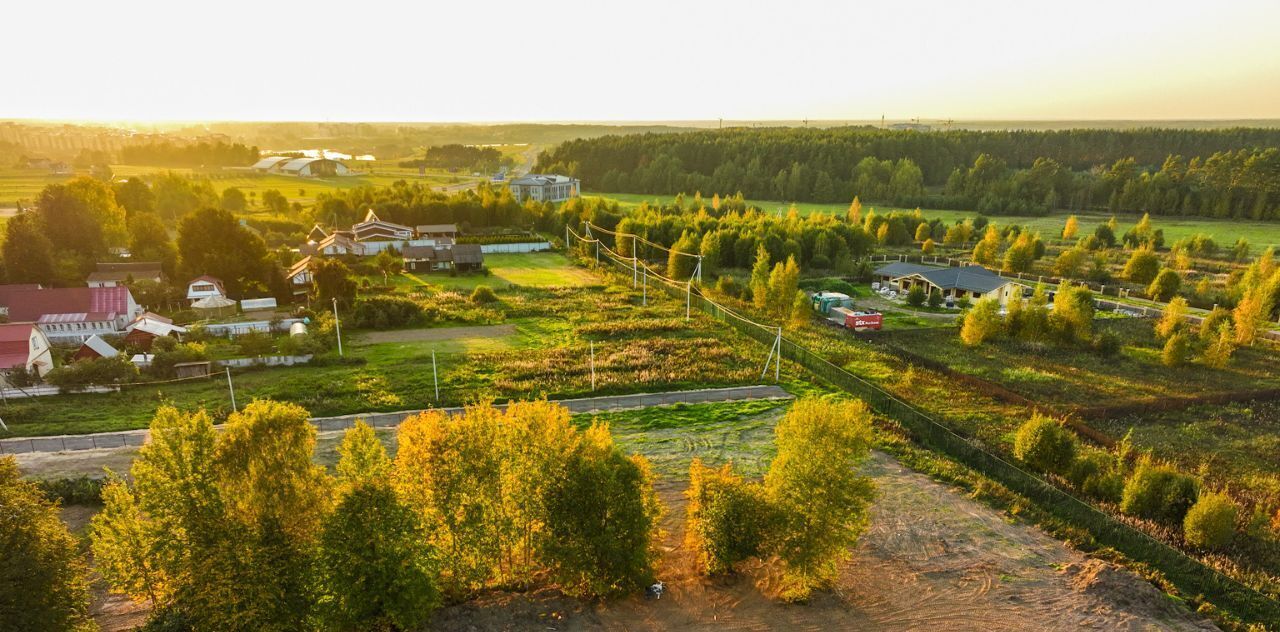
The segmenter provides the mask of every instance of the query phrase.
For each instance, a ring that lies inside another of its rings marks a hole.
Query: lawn
[[[585,269],[575,266],[561,253],[550,253],[520,254],[498,253],[485,255],[485,267],[490,272],[489,276],[471,274],[452,276],[444,273],[424,274],[404,273],[410,283],[437,286],[444,288],[469,291],[480,285],[495,287],[520,286],[541,288],[554,287],[583,287],[600,284],[599,278]]]
[[[1229,246],[1243,236],[1257,252],[1268,246],[1280,247],[1280,222],[1263,222],[1229,219],[1154,216],[1152,220],[1155,228],[1164,230],[1166,245],[1179,239],[1199,233],[1210,235],[1222,246]],[[1018,224],[1039,231],[1046,238],[1058,238],[1069,213],[1060,212],[1045,216],[990,216],[991,220],[999,224]],[[668,203],[674,196],[612,193],[599,193],[590,195],[616,200],[629,208],[645,201],[652,203]],[[849,203],[802,203],[794,203],[802,214],[817,212],[844,215],[848,209]],[[949,223],[959,219],[972,218],[980,213],[972,211],[923,209],[922,212],[927,219],[939,218]],[[1098,225],[1108,221],[1112,215],[1101,213],[1077,213],[1081,235],[1090,234]],[[748,200],[748,203],[769,211],[786,212],[792,203],[774,201]],[[1117,216],[1119,224],[1118,236],[1140,220],[1140,214],[1125,213]],[[863,213],[875,208],[878,215],[898,210],[907,211],[915,210],[863,203]]]

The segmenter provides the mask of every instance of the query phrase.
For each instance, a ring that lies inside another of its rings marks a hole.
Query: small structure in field
[[[173,364],[174,376],[179,379],[201,377],[207,377],[210,373],[211,361],[195,361]]]
[[[145,351],[149,351],[155,339],[162,337],[173,337],[180,340],[188,330],[184,327],[174,325],[170,319],[148,313],[131,324],[124,339],[125,344],[131,347]]]
[[[236,302],[221,296],[207,296],[192,303],[192,307],[204,317],[212,317],[234,312]]]
[[[103,339],[97,335],[93,335],[85,341],[73,356],[72,360],[76,361],[101,358],[113,358],[121,353]]]
[[[479,244],[458,244],[453,246],[452,251],[453,264],[456,270],[461,271],[477,271],[483,268],[484,259],[482,249]]]

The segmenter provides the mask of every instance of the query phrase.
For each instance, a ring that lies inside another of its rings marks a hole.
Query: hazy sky
[[[963,118],[967,119],[1280,118],[1280,0],[1108,1],[817,1],[494,1],[276,0],[160,1],[6,0],[3,4],[5,58],[0,64],[0,117],[136,120],[366,120],[433,121],[777,119]]]

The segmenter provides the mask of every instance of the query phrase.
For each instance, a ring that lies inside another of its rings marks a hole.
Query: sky
[[[0,118],[135,121],[258,120],[329,121],[579,121],[912,119],[1213,119],[1280,118],[1280,0],[1111,1],[956,0],[875,2],[824,0],[559,1],[283,0],[157,1],[5,0],[5,58],[0,63]]]

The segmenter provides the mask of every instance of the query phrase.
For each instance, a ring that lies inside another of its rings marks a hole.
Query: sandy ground
[[[660,483],[659,492],[667,509],[658,578],[666,583],[666,593],[660,601],[636,597],[594,605],[565,597],[550,588],[523,594],[498,593],[438,611],[429,630],[987,630],[1216,630],[1133,573],[1075,552],[1033,526],[1011,522],[993,510],[904,467],[887,455],[876,452],[864,468],[877,481],[878,494],[869,528],[843,572],[836,590],[818,594],[806,605],[788,605],[770,598],[770,567],[755,563],[735,577],[711,579],[697,575],[683,546],[684,483],[672,477]],[[145,620],[146,607],[106,594],[99,585],[94,591],[93,614],[105,632],[130,629]],[[64,517],[75,531],[83,529],[94,510],[82,507],[64,508]],[[322,433],[318,452],[324,460],[342,433]]]
[[[681,548],[684,507],[681,487],[669,483],[660,490],[666,506],[664,550],[658,574],[668,589],[661,600],[634,598],[597,605],[585,605],[547,590],[530,594],[497,594],[437,612],[432,629],[444,630],[962,630],[1216,630],[1134,574],[1075,552],[1032,526],[1011,523],[992,510],[898,464],[893,458],[878,453],[866,466],[880,488],[871,524],[834,591],[820,594],[805,605],[788,605],[768,598],[768,570],[761,565],[731,579],[710,579],[697,575],[690,566],[690,556]]]
[[[360,334],[359,342],[363,344],[386,343],[424,342],[474,338],[498,338],[516,335],[516,326],[511,324],[491,325],[376,331]]]

